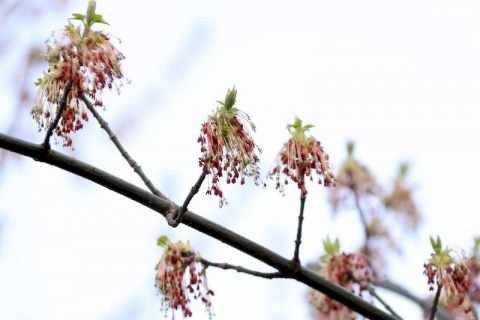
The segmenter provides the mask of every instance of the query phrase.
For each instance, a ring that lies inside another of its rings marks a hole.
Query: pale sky
[[[346,155],[345,141],[352,139],[357,143],[356,154],[385,183],[394,176],[401,161],[411,161],[410,181],[416,186],[416,196],[425,220],[416,236],[404,236],[404,255],[393,259],[387,276],[421,296],[429,294],[422,266],[431,253],[428,236],[440,234],[444,244],[470,250],[473,236],[479,236],[477,183],[480,179],[477,151],[480,140],[480,3],[476,1],[304,1],[295,3],[283,1],[248,2],[214,1],[97,1],[97,10],[111,24],[103,29],[122,40],[119,49],[125,54],[124,71],[132,83],[123,87],[121,95],[108,92],[103,96],[107,111],[100,111],[127,149],[161,191],[180,204],[200,174],[198,136],[201,123],[234,84],[238,90],[237,106],[251,116],[257,127],[254,137],[263,150],[261,157],[262,176],[266,174],[288,134],[284,127],[297,116],[316,126],[310,131],[323,144],[334,166],[339,167]],[[150,319],[163,317],[154,287],[155,266],[163,251],[156,244],[156,238],[166,233],[174,241],[187,241],[207,259],[269,272],[270,268],[221,243],[183,226],[172,230],[159,215],[105,189],[56,168],[27,159],[8,161],[0,172],[0,216],[3,227],[0,237],[0,318],[7,319]],[[292,257],[299,204],[298,191],[290,185],[283,198],[270,180],[266,189],[258,188],[249,180],[247,186],[224,189],[230,205],[219,210],[217,198],[205,195],[205,185],[188,208],[287,257]],[[213,268],[208,270],[209,284],[216,294],[212,302],[217,319],[308,319],[306,287],[291,280],[267,280]],[[326,190],[311,183],[307,201],[301,260],[310,263],[322,254],[321,240],[338,236],[344,250],[354,250],[362,238],[361,226],[351,211],[333,219],[326,201]],[[75,152],[56,146],[55,148],[143,187],[141,182],[93,120],[74,136]],[[76,1],[70,8],[39,23],[25,23],[18,47],[30,41],[44,42],[52,31],[65,25],[72,12],[84,12],[88,1]],[[0,79],[4,84],[0,133],[7,129],[15,102],[8,89],[12,80],[3,74]],[[39,142],[44,138],[26,110],[19,121],[24,139]],[[384,296],[405,319],[420,318],[418,307],[388,294]],[[193,304],[194,319],[208,319],[201,305]],[[0,63],[7,70],[14,72],[6,60]],[[31,78],[32,85],[41,70]],[[12,61],[20,58],[12,53]]]

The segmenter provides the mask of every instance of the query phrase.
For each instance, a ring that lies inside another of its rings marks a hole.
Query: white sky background
[[[238,89],[237,106],[251,115],[257,127],[256,142],[262,147],[261,168],[265,175],[283,142],[289,138],[284,126],[298,116],[316,127],[310,131],[322,142],[336,168],[345,159],[347,139],[357,141],[356,153],[384,183],[394,176],[400,161],[409,160],[413,167],[409,178],[417,187],[417,198],[426,219],[417,236],[405,236],[405,254],[394,261],[388,276],[422,296],[429,291],[421,267],[431,252],[427,236],[439,234],[444,243],[469,250],[473,236],[479,235],[477,182],[480,178],[478,166],[480,86],[480,5],[478,1],[344,1],[272,2],[124,1],[98,1],[97,10],[112,25],[104,29],[123,40],[119,47],[126,56],[124,70],[132,83],[124,87],[120,96],[110,92],[104,96],[107,111],[102,113],[127,149],[161,191],[180,204],[200,173],[198,135],[201,123],[234,83]],[[163,252],[155,245],[157,237],[165,233],[173,240],[187,240],[208,259],[265,271],[271,270],[241,253],[188,228],[168,229],[163,217],[105,189],[47,165],[25,159],[20,162],[9,161],[1,172],[0,215],[3,226],[0,242],[0,318],[5,319],[140,319],[163,318],[153,286],[156,263]],[[290,185],[286,197],[281,197],[270,180],[267,189],[255,188],[250,180],[245,187],[225,188],[229,205],[219,210],[217,198],[204,195],[205,185],[188,208],[287,257],[292,257],[299,204],[297,190]],[[289,280],[265,280],[228,271],[208,269],[209,284],[216,294],[213,300],[216,319],[307,319],[306,287]],[[353,213],[344,213],[333,220],[325,200],[326,190],[310,184],[301,256],[303,262],[313,261],[322,253],[321,239],[339,236],[345,250],[355,249],[362,238],[361,228]],[[139,180],[92,118],[86,127],[74,136],[75,151],[55,148],[141,186]],[[84,12],[88,1],[77,1],[63,15],[59,14],[44,24],[26,23],[21,41],[45,40],[52,30],[63,27],[71,12]],[[10,79],[2,75],[2,113],[0,131],[8,126],[14,102],[8,89]],[[45,133],[36,134],[36,125],[27,112],[19,123],[27,128],[21,138],[41,142]],[[419,318],[418,308],[388,295],[388,300],[407,319]],[[194,319],[207,319],[202,307],[193,303]]]

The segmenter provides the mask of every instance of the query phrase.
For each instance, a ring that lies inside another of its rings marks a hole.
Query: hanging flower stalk
[[[180,242],[172,243],[165,235],[158,239],[158,245],[164,248],[164,252],[159,262],[156,267],[157,272],[155,281],[155,285],[162,296],[162,307],[166,314],[171,310],[173,319],[175,310],[181,310],[184,317],[191,317],[192,313],[190,307],[191,297],[198,299],[203,303],[211,319],[213,312],[210,297],[214,295],[214,292],[208,288],[206,273],[206,267],[200,263],[201,258],[199,254],[194,252],[192,247],[187,243]]]
[[[255,131],[255,127],[248,114],[234,107],[236,100],[237,91],[234,87],[228,90],[224,101],[217,101],[219,105],[212,115],[208,116],[207,120],[203,123],[198,141],[201,145],[201,151],[202,155],[199,159],[199,164],[203,169],[206,175],[211,175],[211,180],[208,185],[207,194],[212,194],[219,197],[220,201],[220,207],[227,203],[220,185],[220,179],[225,175],[227,184],[234,184],[238,182],[242,185],[245,183],[245,177],[252,176],[256,185],[262,183],[260,178],[258,165],[259,159],[258,155],[261,151],[255,143],[251,135],[250,130]]]
[[[335,186],[335,178],[330,168],[329,157],[323,149],[320,142],[316,140],[313,136],[306,136],[306,132],[314,126],[309,124],[303,126],[301,121],[297,116],[293,124],[288,124],[287,128],[291,135],[291,137],[284,145],[280,151],[273,168],[269,173],[270,178],[276,177],[276,188],[284,195],[284,185],[287,185],[289,179],[296,183],[301,192],[300,201],[300,213],[298,217],[297,235],[295,243],[294,255],[292,261],[296,263],[298,268],[300,265],[299,252],[302,234],[302,225],[304,217],[304,209],[306,197],[308,193],[305,183],[306,177],[313,181],[312,171],[315,172],[318,178],[318,183],[322,184],[326,187]],[[282,182],[281,175],[286,176]]]
[[[96,4],[94,0],[90,0],[86,15],[76,13],[71,20],[79,20],[83,24],[79,26],[75,26],[70,22],[61,30],[53,35],[47,46],[47,51],[44,56],[49,65],[47,72],[35,83],[39,88],[31,112],[32,117],[36,120],[39,130],[52,128],[57,136],[63,138],[63,146],[72,146],[71,133],[82,129],[84,121],[88,121],[88,116],[83,106],[80,102],[79,95],[81,91],[94,100],[94,105],[104,107],[99,95],[106,87],[110,89],[114,87],[118,90],[121,85],[121,79],[124,77],[120,62],[125,58],[122,54],[110,41],[110,37],[101,31],[95,31],[90,28],[96,23],[108,24],[99,14],[95,13]],[[60,109],[60,101],[63,95],[67,95],[63,110]],[[54,123],[54,116],[59,112],[61,116],[59,123]]]
[[[470,259],[454,257],[452,249],[447,248],[443,249],[440,238],[437,236],[436,240],[430,237],[430,241],[434,252],[429,260],[424,265],[424,274],[428,279],[429,290],[433,292],[435,283],[437,287],[437,293],[436,298],[432,307],[432,312],[431,319],[433,319],[438,304],[442,305],[445,309],[453,311],[456,309],[462,309],[464,314],[464,319],[474,319],[472,312],[472,304],[468,294],[470,288],[473,284],[470,270],[467,263]]]
[[[293,124],[288,124],[287,128],[291,135],[291,137],[284,145],[280,151],[273,168],[269,174],[270,178],[276,176],[276,188],[284,195],[284,186],[288,184],[289,179],[296,183],[301,192],[302,197],[308,194],[305,184],[305,179],[307,178],[313,181],[313,177],[312,172],[315,172],[318,178],[318,183],[328,187],[335,186],[335,177],[330,167],[328,154],[324,150],[320,142],[316,140],[313,136],[307,136],[306,132],[314,126],[309,124],[303,126],[302,121],[297,117]],[[284,180],[280,177],[284,175]]]
[[[340,253],[340,244],[337,238],[333,243],[328,239],[323,242],[326,253],[321,257],[321,261],[319,265],[319,274],[323,277],[336,284],[343,287],[354,294],[365,299],[370,297],[368,288],[373,279],[371,272],[365,260],[362,255],[355,253]],[[356,319],[356,313],[340,303],[313,289],[309,289],[309,299],[311,304],[315,309],[315,315],[320,313],[320,319]]]

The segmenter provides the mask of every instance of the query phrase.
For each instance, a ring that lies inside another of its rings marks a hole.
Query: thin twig
[[[62,97],[60,101],[60,105],[57,111],[57,113],[54,120],[50,125],[46,133],[46,135],[43,143],[42,144],[46,149],[50,149],[50,143],[49,141],[53,133],[59,122],[63,112],[65,110],[68,96],[72,88],[72,83],[71,81],[67,81],[64,87],[64,89]]]
[[[189,204],[193,198],[198,192],[205,178],[208,173],[208,171],[204,169],[202,173],[193,187],[192,187],[183,204],[178,210],[171,210],[166,216],[167,221],[169,225],[173,227],[177,227],[181,222],[187,210]],[[175,211],[177,212],[175,217]]]
[[[281,272],[275,272],[269,273],[256,271],[245,268],[240,266],[236,266],[226,263],[214,263],[202,258],[200,261],[203,265],[208,266],[220,268],[226,270],[235,270],[240,273],[243,273],[258,277],[269,279],[280,278],[288,278],[290,277]]]
[[[431,308],[431,313],[429,319],[429,320],[433,320],[435,319],[435,315],[436,313],[439,300],[441,291],[442,289],[442,285],[440,285],[437,281],[438,288]]]
[[[386,301],[377,294],[375,289],[372,286],[368,285],[367,288],[370,294],[380,302],[385,308],[387,310],[394,316],[399,319],[402,319],[390,306]]]
[[[300,266],[300,261],[299,254],[302,235],[302,224],[304,219],[304,215],[303,215],[306,197],[306,196],[302,194],[300,198],[301,203],[300,206],[300,212],[298,217],[297,236],[296,240],[295,241],[295,245],[293,261],[297,266]]]
[[[152,193],[158,196],[163,199],[168,200],[168,198],[155,187],[151,181],[145,174],[141,168],[133,158],[129,154],[124,148],[120,142],[117,137],[110,128],[108,124],[94,108],[92,104],[85,95],[84,92],[80,92],[80,97],[85,104],[89,110],[94,116],[100,124],[101,128],[105,130],[114,144],[128,163],[140,177],[142,180]]]

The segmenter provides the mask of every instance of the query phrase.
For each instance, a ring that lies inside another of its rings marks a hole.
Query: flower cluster
[[[468,294],[470,286],[470,270],[466,262],[468,259],[454,257],[450,248],[442,249],[441,239],[438,236],[436,241],[431,237],[430,239],[434,252],[431,257],[424,265],[424,274],[428,278],[427,282],[430,288],[430,292],[434,290],[434,284],[436,283],[441,293],[440,303],[447,309],[456,309],[461,308],[466,316],[473,319],[472,312],[472,305]]]
[[[214,292],[208,288],[205,268],[198,269],[200,257],[189,245],[182,242],[173,243],[165,236],[158,238],[158,244],[165,249],[160,261],[157,265],[156,286],[162,296],[162,307],[165,311],[172,310],[172,317],[174,317],[174,310],[181,310],[184,317],[191,317],[192,313],[190,309],[190,294],[195,299],[199,298],[205,306],[210,318],[213,314],[210,296],[214,296]]]
[[[400,240],[404,235],[404,231],[414,231],[421,222],[421,215],[414,200],[413,191],[406,178],[409,166],[406,162],[401,164],[397,175],[393,180],[392,186],[387,188],[378,183],[377,179],[370,169],[357,159],[354,153],[355,146],[353,142],[347,142],[347,158],[341,165],[337,173],[336,188],[329,189],[329,201],[333,213],[337,213],[341,209],[347,209],[354,208],[358,213],[365,232],[365,242],[360,251],[369,257],[371,262],[370,266],[378,272],[383,272],[386,262],[384,252],[387,247],[398,252],[401,250]],[[388,228],[393,223],[404,228]]]
[[[336,187],[331,189],[329,193],[329,200],[333,208],[334,212],[338,210],[341,205],[345,205],[349,203],[348,201],[353,191],[359,197],[374,195],[379,195],[380,191],[381,191],[375,177],[367,167],[363,165],[353,156],[354,146],[354,142],[347,142],[347,158],[342,165],[338,173]]]
[[[198,141],[201,145],[201,151],[202,155],[199,159],[199,164],[207,173],[212,175],[211,182],[207,190],[207,194],[213,194],[220,198],[220,208],[223,204],[227,203],[220,185],[220,179],[225,174],[227,184],[234,184],[238,181],[242,186],[245,182],[245,176],[253,176],[256,186],[261,183],[258,164],[259,158],[257,152],[262,152],[255,143],[250,133],[249,128],[255,131],[255,126],[251,121],[249,116],[245,112],[233,107],[236,101],[237,90],[233,86],[233,89],[228,91],[224,101],[217,101],[220,106],[207,119],[202,125],[200,134]]]
[[[470,285],[469,290],[469,295],[472,301],[477,302],[475,303],[480,303],[480,237],[474,237],[474,245],[472,251],[472,256],[466,260],[466,264],[470,271],[468,279]]]
[[[305,185],[305,177],[308,177],[313,182],[312,170],[318,175],[318,183],[327,187],[331,186],[335,186],[335,178],[333,173],[330,168],[329,157],[319,142],[312,136],[307,137],[305,133],[314,126],[310,125],[302,126],[302,122],[298,117],[293,124],[288,124],[287,127],[292,137],[284,144],[278,155],[272,170],[269,173],[270,178],[276,176],[276,187],[284,195],[284,185],[288,185],[288,179],[292,180],[298,187],[301,191],[302,196],[306,196],[308,192]],[[281,174],[286,175],[285,179],[281,181]]]
[[[393,189],[390,194],[383,197],[383,203],[387,209],[393,210],[404,224],[411,229],[415,231],[421,220],[421,216],[413,199],[412,194],[412,188],[406,184],[406,175],[408,171],[408,164],[402,163],[400,166],[399,172],[394,182]]]
[[[326,253],[321,259],[319,274],[334,283],[343,287],[359,297],[368,298],[368,286],[373,279],[371,272],[365,260],[362,255],[355,253],[340,253],[339,249],[340,247],[338,239],[333,243],[328,239],[323,243]],[[320,314],[320,319],[356,319],[355,312],[338,302],[311,288],[309,292],[309,299],[316,312]]]
[[[103,106],[98,94],[106,88],[110,89],[114,86],[119,89],[120,81],[123,77],[121,62],[124,58],[121,52],[113,46],[108,35],[100,31],[91,31],[91,26],[95,23],[102,23],[107,24],[100,15],[95,13],[95,1],[90,0],[86,15],[74,14],[72,19],[83,21],[83,27],[73,25],[70,21],[66,27],[55,34],[47,47],[47,51],[44,57],[49,64],[49,68],[44,74],[43,78],[39,78],[36,84],[39,88],[31,112],[32,117],[36,120],[39,130],[48,128],[52,123],[55,116],[59,109],[62,96],[66,94],[66,105],[63,111],[61,120],[55,130],[56,135],[63,138],[64,146],[72,146],[71,133],[80,130],[83,126],[83,121],[88,121],[88,117],[84,109],[80,104],[79,93],[83,92],[94,100],[94,105]],[[65,92],[67,83],[71,83],[71,91]]]

